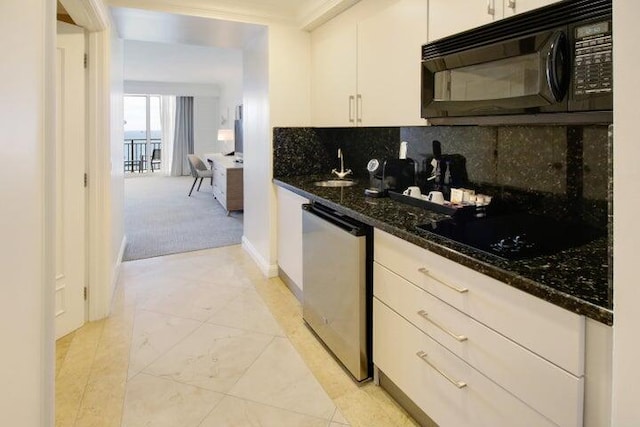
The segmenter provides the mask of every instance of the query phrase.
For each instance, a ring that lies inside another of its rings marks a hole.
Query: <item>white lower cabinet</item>
[[[430,337],[419,330],[374,297],[373,343],[374,363],[427,414],[442,427],[475,426],[506,426],[513,427],[554,426],[554,424],[443,347]]]
[[[578,377],[584,376],[585,318],[520,290],[387,233],[376,229],[374,237],[374,260],[434,296],[558,366]]]
[[[278,266],[282,273],[286,275],[285,281],[294,293],[298,299],[302,299],[303,284],[302,277],[302,205],[309,202],[309,200],[281,187],[276,187],[278,207],[277,216],[277,242]]]
[[[582,426],[584,397],[584,318],[381,231],[374,230],[374,276],[373,363],[429,416],[442,427],[453,426]]]

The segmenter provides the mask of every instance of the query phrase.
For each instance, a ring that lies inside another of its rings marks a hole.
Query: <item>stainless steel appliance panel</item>
[[[334,212],[319,211],[311,205],[303,205],[303,319],[358,382],[370,377],[370,351],[367,308],[367,238],[371,231],[366,227]]]

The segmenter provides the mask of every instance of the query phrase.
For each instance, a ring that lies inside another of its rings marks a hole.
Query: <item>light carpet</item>
[[[214,197],[208,180],[204,179],[200,191],[193,190],[192,197],[188,197],[189,189],[193,181],[192,177],[145,176],[125,178],[124,225],[127,242],[123,258],[126,261],[153,257],[170,254],[231,245],[240,243],[243,231],[243,212],[232,212],[228,217],[226,211]]]

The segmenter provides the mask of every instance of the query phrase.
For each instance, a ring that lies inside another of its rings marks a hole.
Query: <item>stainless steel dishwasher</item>
[[[371,317],[372,283],[371,279],[372,265],[372,231],[371,227],[317,203],[303,205],[303,319],[334,355],[358,382],[371,377]]]

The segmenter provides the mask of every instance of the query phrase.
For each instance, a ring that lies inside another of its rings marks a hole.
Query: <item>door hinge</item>
[[[88,185],[88,174],[86,173],[84,173],[84,187],[86,188]]]
[[[83,296],[85,301],[87,300],[88,296],[88,288],[86,287],[84,287],[83,292]]]
[[[89,68],[88,67],[88,56],[85,52],[84,56],[83,63],[85,69]]]

